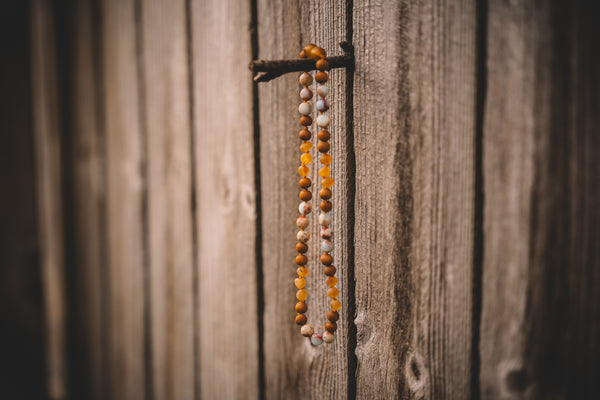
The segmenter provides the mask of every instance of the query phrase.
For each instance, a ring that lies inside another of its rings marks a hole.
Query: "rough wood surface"
[[[110,279],[110,288],[107,300],[109,309],[110,321],[106,331],[109,336],[109,398],[144,399],[148,393],[146,350],[148,345],[145,332],[147,276],[146,259],[146,234],[145,215],[147,211],[144,196],[146,190],[145,163],[145,142],[141,126],[138,65],[136,41],[136,12],[134,0],[111,0],[102,2],[103,27],[102,32],[105,124],[106,130],[107,212],[108,260]]]
[[[348,355],[348,299],[347,295],[348,241],[348,216],[346,114],[346,72],[342,70],[330,71],[330,96],[332,123],[330,127],[333,163],[332,172],[335,182],[332,201],[334,205],[334,264],[338,269],[338,286],[343,307],[334,344],[314,348],[299,334],[299,328],[294,323],[295,288],[293,283],[296,276],[294,263],[299,199],[298,175],[296,171],[300,163],[298,110],[299,98],[298,73],[292,73],[260,86],[259,94],[263,231],[264,310],[266,398],[309,399],[342,399],[347,397],[349,380]],[[325,48],[329,55],[342,54],[339,42],[346,40],[346,9],[343,3],[331,1],[290,2],[289,1],[258,1],[259,59],[295,58],[305,44],[313,42]],[[313,161],[310,165],[313,197],[311,203],[315,211],[310,216],[309,268],[310,274],[307,280],[309,322],[320,332],[324,331],[325,316],[329,306],[319,254],[318,214],[320,179],[317,172],[320,167],[316,149],[316,134],[318,130],[316,124],[310,129],[313,133]],[[279,331],[277,335],[268,334],[275,330]]]
[[[65,299],[64,250],[63,233],[61,147],[60,127],[58,101],[59,101],[57,63],[55,55],[54,32],[54,24],[51,1],[37,0],[32,2],[31,17],[32,81],[33,105],[33,126],[36,172],[36,179],[41,267],[43,286],[45,321],[45,343],[47,350],[46,366],[47,376],[47,394],[49,399],[64,399],[67,395],[66,332],[65,327],[66,304]]]
[[[579,2],[568,3],[548,2],[536,3],[491,1],[489,5],[487,45],[487,94],[485,108],[483,152],[485,185],[483,299],[481,334],[481,392],[484,399],[590,399],[600,397],[600,363],[598,338],[600,334],[600,248],[597,244],[600,233],[599,192],[600,164],[598,160],[600,141],[597,132],[599,121],[600,58],[597,51],[600,43],[594,28],[599,12]]]
[[[188,75],[188,49],[185,1],[169,2],[154,0],[145,2],[141,6],[141,28],[143,75],[144,129],[147,136],[148,210],[150,288],[150,311],[152,338],[153,393],[156,399],[194,399],[195,382],[194,305],[193,217],[191,202],[192,198],[189,88]]]
[[[195,170],[196,210],[198,266],[198,299],[197,308],[200,399],[254,399],[259,397],[259,372],[256,264],[256,226],[257,220],[255,186],[252,96],[252,77],[247,65],[251,59],[250,23],[251,19],[250,3],[231,0],[213,0],[191,3],[191,15]],[[270,336],[279,335],[278,331],[271,331]]]
[[[356,386],[358,398],[469,398],[471,394],[472,282],[474,216],[476,21],[474,2],[463,1],[450,5],[436,0],[422,3],[381,1],[354,1],[354,44],[356,48],[356,68],[354,84],[354,131],[356,158],[355,253],[357,348],[358,365]]]

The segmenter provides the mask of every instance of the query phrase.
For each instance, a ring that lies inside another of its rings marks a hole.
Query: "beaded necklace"
[[[308,190],[312,183],[308,177],[309,170],[308,166],[312,161],[312,157],[309,153],[312,147],[310,140],[312,135],[309,129],[313,122],[311,115],[313,105],[309,102],[313,96],[310,86],[314,80],[307,70],[300,75],[299,81],[302,86],[300,93],[302,101],[298,109],[301,115],[300,123],[303,127],[299,134],[301,141],[301,165],[298,170],[301,177],[299,184],[301,189],[299,196],[301,202],[299,208],[300,215],[297,219],[296,223],[300,230],[297,234],[298,242],[296,246],[298,253],[296,260],[298,277],[295,281],[295,285],[298,289],[296,296],[298,302],[295,307],[297,313],[295,321],[301,328],[301,334],[310,339],[312,345],[319,346],[324,342],[329,343],[333,342],[339,316],[338,311],[341,307],[341,302],[337,299],[340,291],[334,286],[337,284],[336,271],[331,253],[333,249],[331,224],[332,218],[331,188],[334,183],[329,165],[333,162],[329,152],[331,147],[329,142],[331,135],[327,129],[330,123],[330,118],[326,113],[329,107],[326,97],[329,91],[327,86],[329,65],[325,50],[313,44],[307,44],[300,54],[300,58],[310,58],[315,60],[317,70],[314,79],[318,83],[317,88],[318,99],[316,103],[316,108],[319,114],[316,121],[319,128],[317,149],[321,154],[320,161],[322,166],[319,170],[319,174],[323,188],[319,191],[321,212],[318,219],[321,228],[320,235],[322,239],[321,246],[322,253],[320,260],[324,267],[325,281],[328,286],[327,295],[331,299],[330,303],[331,309],[326,316],[325,330],[323,334],[314,331],[313,325],[307,324],[306,313],[308,309],[306,302],[308,294],[305,288],[306,280],[309,272],[306,266],[308,259],[305,254],[308,250],[307,243],[311,235],[305,230],[309,224],[307,216],[311,211],[310,201],[313,194]]]

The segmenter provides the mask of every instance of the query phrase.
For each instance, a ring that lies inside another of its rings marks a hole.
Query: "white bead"
[[[299,206],[299,212],[304,215],[306,215],[310,213],[312,209],[309,203],[305,202],[302,202]]]
[[[307,232],[302,230],[297,233],[297,240],[301,242],[306,242],[309,240],[310,236],[311,235]]]
[[[327,128],[329,125],[330,120],[328,115],[322,114],[317,117],[317,125],[318,125],[322,128]]]
[[[328,95],[329,91],[329,90],[328,86],[324,85],[320,85],[317,89],[318,94],[322,97],[326,97]]]
[[[300,92],[300,96],[302,100],[306,101],[310,100],[313,96],[313,94],[311,90],[307,88],[303,88]]]
[[[317,111],[322,112],[328,111],[329,107],[326,101],[322,99],[317,101],[316,106]]]
[[[298,109],[300,114],[305,115],[307,115],[311,113],[311,108],[309,104],[305,102],[301,103]]]
[[[313,333],[311,337],[311,344],[316,347],[317,346],[321,345],[323,342],[323,338],[321,334],[317,333]]]
[[[332,215],[329,213],[321,213],[319,216],[319,224],[323,226],[328,226],[331,224],[332,220]]]
[[[331,241],[327,240],[323,240],[321,250],[324,252],[331,252],[333,249],[333,244]]]

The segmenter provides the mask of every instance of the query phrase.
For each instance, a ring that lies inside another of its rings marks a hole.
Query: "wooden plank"
[[[193,2],[191,8],[193,68],[193,86],[195,165],[195,182],[197,203],[198,261],[198,336],[200,398],[251,399],[259,397],[256,258],[256,227],[257,223],[254,162],[252,82],[248,64],[251,59],[251,45],[249,27],[251,20],[250,4],[231,0],[213,0],[202,2]]]
[[[77,376],[71,388],[72,397],[83,396],[90,399],[102,399],[106,397],[106,376],[107,346],[106,335],[107,275],[105,271],[106,261],[106,195],[104,134],[102,130],[99,112],[100,89],[96,34],[94,16],[94,7],[91,0],[71,2],[73,13],[70,21],[73,25],[68,37],[72,39],[72,72],[70,87],[71,93],[65,94],[71,101],[69,105],[69,120],[64,123],[71,131],[71,146],[68,154],[73,209],[71,219],[73,259],[75,267],[72,271],[74,281],[72,298],[78,301],[71,307],[78,315],[71,317],[72,324],[77,324],[78,342],[71,341],[70,352],[76,352],[80,364],[72,367]]]
[[[110,323],[107,331],[109,336],[109,398],[142,399],[146,397],[146,379],[144,312],[145,308],[144,253],[144,202],[145,182],[143,140],[140,122],[140,107],[137,65],[135,0],[110,0],[102,3],[103,78],[105,83],[105,96],[104,100],[107,156],[107,210],[108,260],[110,279],[109,311]]]
[[[485,108],[483,148],[485,182],[483,297],[481,337],[481,390],[483,399],[547,399],[596,398],[600,397],[600,345],[600,294],[597,289],[600,281],[600,250],[597,245],[600,232],[599,192],[597,188],[600,173],[598,127],[600,57],[597,52],[600,42],[594,27],[600,12],[584,6],[584,2],[549,2],[539,3],[490,1],[488,16],[487,94]]]
[[[194,276],[191,192],[190,108],[189,98],[186,5],[184,0],[167,3],[157,0],[142,3],[142,28],[143,52],[145,129],[148,137],[148,183],[150,279],[153,374],[152,380],[154,397],[158,399],[194,399],[195,374],[194,331]]]
[[[58,102],[59,98],[57,68],[54,41],[54,28],[52,6],[49,1],[37,0],[31,3],[31,28],[33,115],[33,125],[38,205],[38,220],[40,244],[41,270],[43,284],[46,338],[45,343],[47,353],[46,362],[47,396],[51,399],[62,399],[67,397],[66,335],[65,324],[65,290],[62,197],[61,142]]]
[[[338,272],[340,296],[343,306],[334,344],[313,348],[294,323],[295,288],[293,283],[296,276],[294,260],[299,199],[297,168],[300,164],[298,111],[299,97],[298,74],[290,74],[260,86],[259,97],[261,147],[261,174],[263,203],[264,309],[266,399],[330,398],[341,399],[347,397],[349,381],[348,358],[348,321],[354,319],[348,317],[348,269],[349,263],[348,200],[353,194],[348,192],[348,162],[346,128],[346,72],[338,70],[330,73],[331,132],[332,156],[334,160],[332,174],[335,181],[333,203],[334,257]],[[258,4],[259,59],[295,58],[305,43],[315,42],[326,49],[329,54],[341,54],[338,43],[346,39],[347,14],[344,3],[329,1],[306,1],[298,2],[260,0]],[[329,305],[318,250],[318,211],[310,214],[309,273],[307,280],[309,321],[318,331],[323,332]],[[320,181],[317,172],[320,166],[316,149],[316,124],[313,130],[313,161],[310,165],[313,197],[311,202],[314,210],[318,210]],[[276,329],[277,335],[268,334]]]
[[[354,143],[356,155],[355,254],[357,349],[357,398],[470,398],[472,332],[475,169],[475,124],[476,12],[474,2],[464,1],[451,4],[439,1],[414,2],[370,1],[356,0],[354,4],[354,43],[356,47],[356,71],[354,77]]]

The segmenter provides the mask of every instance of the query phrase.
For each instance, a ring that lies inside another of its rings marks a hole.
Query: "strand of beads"
[[[299,136],[302,141],[300,148],[302,154],[300,158],[301,164],[298,170],[301,177],[299,184],[301,189],[299,195],[301,202],[299,208],[300,215],[297,219],[296,223],[300,230],[297,234],[297,242],[296,249],[298,253],[296,257],[297,271],[298,277],[295,281],[295,285],[298,290],[296,294],[297,302],[295,308],[297,313],[295,322],[302,327],[300,332],[312,331],[312,327],[307,324],[307,318],[305,314],[308,309],[306,302],[308,293],[304,288],[306,284],[305,278],[309,275],[306,266],[308,259],[305,254],[308,250],[307,242],[311,236],[305,229],[309,226],[309,221],[306,216],[311,212],[311,207],[309,203],[312,197],[312,193],[308,189],[311,185],[311,180],[307,176],[309,172],[308,166],[311,162],[312,158],[309,152],[312,146],[311,137],[311,133],[308,127],[312,126],[312,119],[309,114],[312,112],[312,106],[308,102],[313,97],[313,93],[309,88],[313,80],[312,76],[305,71],[299,78],[300,83],[303,87],[300,92],[300,96],[302,101],[298,109],[301,115],[300,119],[300,123],[303,127],[299,134]]]
[[[326,98],[328,91],[327,83],[328,77],[329,64],[323,57],[316,62],[316,66],[319,71],[315,75],[315,79],[319,85],[317,89],[319,99],[316,103],[316,108],[319,113],[317,120],[317,124],[321,129],[318,134],[319,141],[317,147],[318,151],[322,153],[320,160],[322,166],[319,171],[323,188],[319,192],[321,199],[320,208],[319,223],[322,227],[320,233],[322,239],[321,248],[322,254],[320,259],[324,267],[324,273],[327,277],[325,281],[328,287],[327,294],[330,299],[331,310],[327,314],[328,321],[324,324],[326,331],[323,335],[323,340],[327,343],[331,343],[334,339],[334,334],[337,329],[336,321],[340,318],[338,312],[342,303],[338,300],[339,290],[335,287],[338,281],[335,276],[336,268],[332,265],[333,259],[331,252],[333,251],[332,232],[330,225],[332,221],[332,204],[330,200],[332,196],[331,188],[334,183],[331,173],[330,165],[333,158],[328,154],[331,147],[329,143],[331,135],[327,129],[330,123],[330,118],[326,113],[329,108]]]

